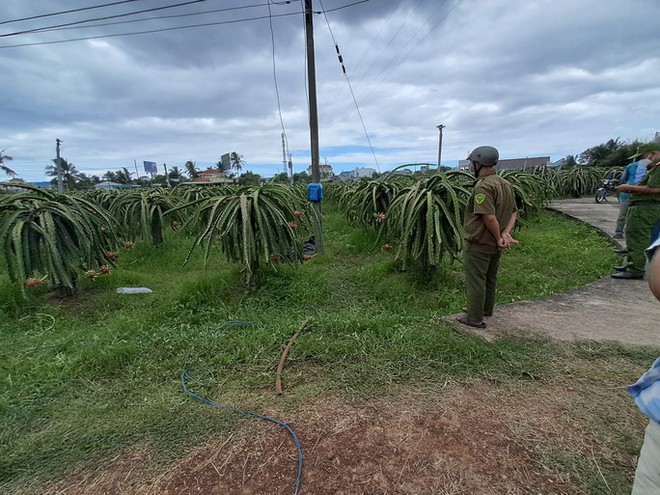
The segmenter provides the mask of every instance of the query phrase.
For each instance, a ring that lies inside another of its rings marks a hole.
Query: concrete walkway
[[[617,341],[626,344],[653,346],[660,348],[660,304],[651,293],[646,280],[615,280],[608,276],[582,288],[536,301],[527,301],[495,307],[494,316],[486,319],[488,329],[471,331],[476,334],[493,338],[515,331],[539,333],[552,338],[567,340]],[[615,198],[609,203],[596,204],[593,198],[554,201],[547,207],[590,224],[611,238],[618,213],[618,204]],[[613,245],[624,246],[612,239]],[[464,329],[472,330],[462,325],[458,325]]]

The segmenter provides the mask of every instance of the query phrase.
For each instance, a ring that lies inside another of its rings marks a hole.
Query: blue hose
[[[250,411],[237,409],[219,404],[198,395],[188,389],[186,378],[191,378],[189,372],[194,370],[184,369],[181,378],[183,392],[192,397],[205,404],[228,412],[241,414],[250,417],[255,417],[262,420],[276,424],[286,429],[293,439],[298,452],[298,469],[296,482],[295,495],[298,495],[301,483],[303,459],[302,450],[298,437],[290,426],[285,423]]]

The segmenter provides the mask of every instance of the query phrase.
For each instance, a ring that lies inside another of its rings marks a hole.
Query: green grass
[[[326,207],[325,253],[297,268],[283,266],[268,274],[259,288],[249,291],[241,285],[238,269],[223,262],[218,251],[204,268],[199,250],[184,268],[180,265],[193,241],[180,232],[170,234],[162,249],[139,243],[133,251],[123,251],[111,276],[84,282],[78,295],[70,300],[49,299],[43,292],[23,301],[5,277],[0,277],[0,426],[0,487],[7,491],[38,483],[137,444],[152,445],[155,461],[176,457],[186,448],[238,424],[242,419],[208,409],[181,393],[180,376],[185,367],[197,367],[200,380],[194,390],[221,403],[252,410],[262,409],[272,397],[274,371],[285,344],[304,319],[311,318],[312,326],[299,337],[287,363],[287,387],[296,391],[282,402],[294,410],[312,398],[331,393],[365,396],[384,393],[391,384],[441,383],[448,378],[480,377],[496,381],[527,380],[561,373],[549,359],[554,345],[521,339],[504,339],[493,344],[451,331],[438,317],[459,311],[465,302],[459,262],[448,263],[427,283],[414,271],[403,273],[392,255],[379,250],[374,233],[353,229],[338,211]],[[583,285],[606,274],[615,260],[612,248],[593,229],[544,211],[516,235],[522,243],[503,257],[498,304],[537,298]],[[635,373],[647,364],[648,355],[607,347],[614,357],[624,356]],[[146,285],[154,290],[153,295],[116,295],[114,288],[125,285]],[[260,326],[223,326],[233,320],[256,322]],[[594,359],[612,359],[598,354]]]

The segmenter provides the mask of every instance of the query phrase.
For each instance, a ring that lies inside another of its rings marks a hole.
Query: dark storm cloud
[[[505,0],[373,0],[327,14],[333,38],[323,15],[314,16],[321,146],[335,165],[369,165],[373,162],[358,114],[335,51],[335,40],[339,45],[364,122],[383,167],[410,160],[433,161],[437,155],[437,123],[446,124],[443,156],[450,160],[463,158],[469,148],[484,142],[500,145],[504,156],[550,154],[556,159],[615,137],[648,139],[655,133],[660,105],[660,90],[656,80],[660,64],[660,38],[646,20],[660,18],[660,3],[654,0],[552,0],[513,2]],[[280,121],[273,77],[271,34],[268,19],[150,34],[0,50],[0,83],[4,91],[0,106],[0,149],[6,148],[23,176],[40,175],[53,154],[55,136],[64,140],[65,157],[84,170],[105,170],[144,159],[181,166],[188,159],[212,163],[230,149],[244,153],[249,169],[261,173],[278,170],[281,158]],[[272,14],[297,13],[273,19],[277,81],[289,143],[296,164],[310,160],[303,24],[300,1],[285,5],[271,5]],[[151,15],[190,13],[255,4],[255,8],[198,16],[39,34],[0,40],[0,45],[162,28],[267,15],[266,3],[259,0],[210,1]],[[0,18],[6,19],[90,5],[87,1],[4,0],[0,5]],[[0,27],[0,33],[137,8],[132,4],[121,7]],[[355,0],[323,0],[327,12]],[[176,2],[137,2],[140,8]]]

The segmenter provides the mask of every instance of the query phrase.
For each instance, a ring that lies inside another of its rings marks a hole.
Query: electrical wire
[[[339,62],[341,65],[343,73],[347,83],[361,123],[367,140],[376,166],[379,173],[380,173],[380,169],[377,158],[374,151],[368,131],[367,131],[365,123],[350,82],[339,47],[335,38],[324,8],[322,0],[319,0],[322,8],[324,17],[333,41],[337,54]]]
[[[176,14],[157,16],[153,16],[146,18],[126,20],[121,21],[95,24],[92,24],[84,26],[76,26],[57,28],[44,28],[39,32],[66,31],[64,30],[85,29],[95,27],[101,27],[134,23],[166,19],[171,19],[196,16],[210,14],[255,8],[259,7],[263,7],[263,4],[251,4],[242,6],[208,10],[197,12],[182,13]]]
[[[237,413],[248,417],[252,417],[275,424],[284,428],[293,439],[298,452],[298,465],[295,492],[296,495],[299,493],[301,483],[303,460],[302,448],[299,440],[293,429],[287,423],[250,411],[238,409],[219,404],[197,394],[188,388],[188,379],[194,380],[189,373],[195,370],[186,368],[181,375],[181,382],[184,393],[209,406],[232,413]]]
[[[32,42],[0,46],[0,49],[16,48],[20,47],[48,45],[82,41],[130,36],[149,34],[202,27],[206,27],[267,19],[269,16],[256,16],[253,17],[229,20],[172,27],[140,31],[99,35],[60,40],[56,40],[40,42]],[[331,9],[327,12],[333,12],[349,8],[372,0],[361,0]],[[275,14],[271,17],[286,17],[300,15],[298,12],[291,13]]]
[[[231,24],[243,22],[263,20],[268,18],[268,16],[257,16],[255,17],[229,20],[172,27],[132,32],[99,35],[95,36],[90,36],[61,40],[57,40],[41,42],[34,42],[0,46],[0,49],[34,46],[57,44],[82,41],[111,38],[149,34],[196,28]],[[298,13],[286,13],[282,14],[276,14],[272,17],[285,17],[299,15]]]
[[[61,15],[100,8],[139,1],[143,0],[122,0],[122,1],[80,8],[46,14],[37,15],[33,16],[9,20],[4,21],[0,21],[0,25],[30,20]]]
[[[282,112],[280,96],[277,78],[276,68],[275,45],[274,31],[273,26],[272,19],[271,4],[271,0],[266,0],[268,7],[269,19],[269,23],[271,39],[272,53],[272,57],[273,77],[280,121],[285,143],[285,149],[289,150],[288,149],[288,139],[284,123]]]
[[[364,52],[358,61],[355,65],[355,69],[357,70],[361,64],[364,59],[366,55],[373,46],[385,29],[394,15],[399,10],[402,0],[398,0],[398,2],[396,6],[390,13],[384,24],[381,27],[379,31],[370,44]]]
[[[386,78],[400,66],[415,49],[442,23],[446,20],[451,13],[458,7],[462,0],[458,0],[454,6],[425,34],[411,49],[407,51],[401,59],[386,73],[383,71],[388,69],[386,67],[380,74],[384,74],[378,81],[378,82],[367,91],[366,94],[370,93],[376,89]],[[446,3],[446,1],[442,3]],[[403,47],[407,46],[407,44]],[[400,51],[396,53],[400,53]]]
[[[358,76],[358,83],[362,81],[367,74],[369,74],[372,68],[381,56],[399,35],[400,33],[408,24],[422,4],[424,0],[420,0],[414,9],[408,15],[405,22],[404,22],[389,40],[382,48],[380,51],[372,61],[372,62],[362,74]]]
[[[47,27],[30,29],[11,33],[1,34],[0,38],[10,37],[25,34],[37,33],[43,31],[49,31],[64,27],[78,25],[96,21],[112,19],[130,16],[145,13],[164,10],[199,3],[205,2],[208,0],[191,0],[191,1],[175,4],[147,9],[125,13],[112,15],[103,17],[99,17],[91,19],[75,21]]]

